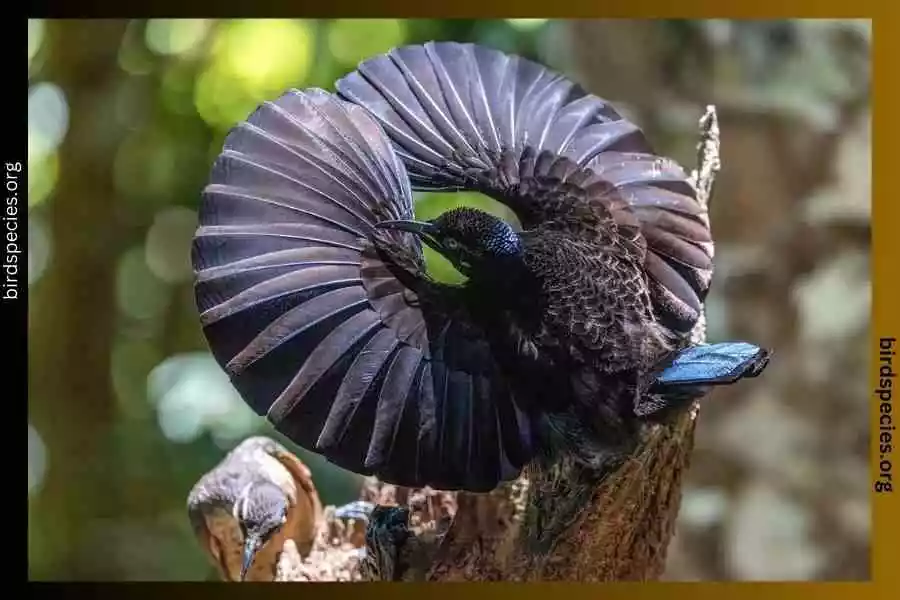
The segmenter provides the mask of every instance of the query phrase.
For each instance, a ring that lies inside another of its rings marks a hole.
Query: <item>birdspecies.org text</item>
[[[19,181],[22,171],[22,162],[14,162],[6,164],[6,180],[4,184],[6,188],[6,208],[3,212],[3,271],[2,296],[3,300],[17,300],[19,296],[19,273],[23,272],[22,245],[22,236],[19,230]]]
[[[5,167],[5,181],[6,201],[5,208],[2,218],[3,226],[2,226],[4,250],[2,292],[2,299],[6,301],[19,299],[19,274],[24,271],[22,253],[22,236],[19,230],[19,186],[22,169],[22,162],[6,162]]]
[[[896,427],[893,423],[892,404],[894,381],[896,374],[894,370],[894,364],[896,337],[880,337],[879,341],[878,356],[878,382],[874,391],[878,404],[878,452],[879,460],[877,469],[878,473],[874,486],[876,492],[892,492],[892,470],[891,455],[893,451],[893,433]]]

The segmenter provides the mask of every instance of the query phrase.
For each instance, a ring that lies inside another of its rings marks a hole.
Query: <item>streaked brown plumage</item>
[[[200,479],[190,492],[187,503],[189,515],[196,536],[223,580],[232,581],[273,581],[278,556],[286,539],[294,540],[302,557],[309,553],[320,525],[323,510],[308,469],[299,459],[280,444],[269,438],[258,436],[245,440],[235,448],[214,468]],[[241,577],[247,537],[256,533],[268,533],[254,554],[245,577]],[[279,511],[283,506],[285,521],[281,524]]]

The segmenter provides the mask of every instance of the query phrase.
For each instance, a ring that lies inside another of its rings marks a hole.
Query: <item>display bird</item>
[[[201,323],[212,352],[246,402],[292,440],[344,468],[404,486],[483,492],[519,475],[525,465],[564,454],[601,469],[615,464],[635,449],[644,423],[658,421],[710,388],[760,374],[769,359],[768,351],[747,342],[694,345],[689,334],[699,319],[712,275],[713,244],[707,212],[683,170],[673,161],[655,154],[641,130],[604,100],[535,62],[470,43],[435,42],[399,48],[365,61],[336,84],[337,93],[294,89],[263,105],[230,131],[203,195],[192,253]],[[518,224],[472,208],[456,208],[428,221],[415,220],[412,190],[479,191],[514,211]],[[461,285],[437,281],[426,267],[423,245],[443,255],[465,278]]]
[[[189,493],[187,504],[189,517],[195,534],[223,580],[230,581],[273,581],[278,558],[286,539],[293,540],[301,556],[309,554],[321,523],[323,510],[309,471],[303,462],[279,443],[267,437],[256,436],[247,439],[236,447],[214,468],[200,479]]]

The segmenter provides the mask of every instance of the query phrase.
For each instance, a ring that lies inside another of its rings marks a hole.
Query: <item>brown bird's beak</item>
[[[245,580],[247,573],[261,544],[259,538],[255,536],[247,536],[244,543],[243,556],[240,578],[242,582]]]

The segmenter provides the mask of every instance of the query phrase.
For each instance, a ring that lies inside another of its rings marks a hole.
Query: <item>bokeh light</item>
[[[46,200],[54,190],[58,178],[59,166],[58,154],[55,152],[37,158],[30,159],[27,166],[28,176],[28,190],[29,194],[28,199],[29,207],[37,206]]]
[[[28,495],[30,496],[37,491],[43,480],[46,469],[47,463],[46,447],[37,430],[30,424],[28,424]]]
[[[37,215],[30,215],[28,223],[28,280],[29,286],[40,279],[46,268],[50,260],[52,239],[48,233],[43,219]]]
[[[135,19],[128,22],[120,46],[117,61],[120,68],[127,74],[137,76],[143,76],[152,72],[157,62],[154,55],[147,46],[144,33],[144,21]]]
[[[204,432],[209,432],[220,445],[227,446],[248,434],[260,425],[261,419],[244,403],[231,385],[226,375],[208,353],[188,353],[170,357],[153,369],[148,378],[148,395],[156,407],[159,426],[166,437],[174,442],[186,443],[195,440]]]
[[[202,41],[210,28],[210,21],[203,19],[150,19],[146,25],[145,36],[147,47],[158,54],[167,55],[175,55],[184,53],[189,51]]]
[[[532,32],[542,27],[546,23],[548,19],[542,18],[514,18],[510,19],[506,19],[506,22],[516,29],[527,32]]]
[[[62,141],[67,131],[69,115],[65,94],[59,86],[49,82],[41,82],[30,87],[28,98],[28,160],[40,160],[55,150]]]
[[[197,226],[197,217],[195,211],[182,207],[171,207],[158,212],[147,234],[146,247],[146,261],[149,268],[158,278],[169,283],[187,282],[192,277],[192,267],[190,261],[190,244]]]
[[[27,25],[28,62],[30,66],[34,58],[40,50],[44,35],[44,21],[41,19],[29,19]]]
[[[406,36],[406,22],[396,19],[336,19],[328,25],[327,41],[329,50],[334,58],[345,66],[354,66],[364,58],[388,51],[393,48],[401,45]]]
[[[208,68],[199,76],[195,90],[195,102],[198,113],[208,123],[219,128],[227,128],[246,116],[260,101],[267,100],[291,87],[302,87],[312,67],[315,33],[307,22],[299,20],[261,19],[228,22],[222,26],[213,45]]]

